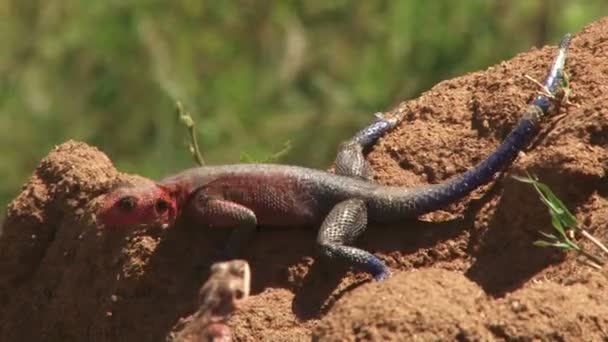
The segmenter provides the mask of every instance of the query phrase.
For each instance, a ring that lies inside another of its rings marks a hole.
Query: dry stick
[[[548,88],[540,82],[534,78],[526,74],[524,74],[524,78],[530,81],[535,84],[535,85],[541,89],[538,93],[540,95],[546,96],[552,100],[557,101],[556,97],[552,94]]]
[[[188,128],[189,140],[189,150],[193,157],[196,163],[200,166],[204,166],[205,163],[200,151],[196,136],[196,130],[194,121],[191,116],[189,112],[184,111],[183,107],[180,101],[176,102],[178,118],[182,124],[183,124]]]
[[[603,269],[602,268],[602,266],[597,264],[594,262],[588,259],[584,259],[582,260],[578,258],[577,259],[578,261],[586,265],[596,269],[599,270]]]
[[[602,266],[605,264],[605,261],[598,257],[588,252],[581,248],[582,249],[578,249],[577,251],[592,261],[596,264]]]
[[[600,241],[585,230],[581,228],[579,229],[584,237],[588,239],[598,247],[605,253],[608,255],[608,248]]]
[[[560,99],[553,95],[547,87],[537,80],[530,76],[524,73],[524,78],[530,81],[540,88],[540,91],[537,92],[538,95],[546,96],[553,101],[557,102],[562,105],[580,108],[579,104],[571,103],[569,99],[569,92],[565,92]],[[567,84],[566,87],[570,87]]]

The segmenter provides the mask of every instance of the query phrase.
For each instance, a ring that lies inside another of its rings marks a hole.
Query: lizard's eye
[[[133,210],[136,206],[137,203],[137,199],[133,196],[125,196],[127,197],[122,197],[117,203],[118,207],[122,210],[129,212]]]
[[[156,202],[155,206],[157,213],[161,214],[165,212],[169,209],[169,203],[166,201],[161,199]]]

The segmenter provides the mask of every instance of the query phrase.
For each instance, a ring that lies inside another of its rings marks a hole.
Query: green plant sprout
[[[193,157],[194,161],[200,166],[204,166],[205,162],[201,154],[196,136],[196,128],[194,120],[189,112],[185,111],[180,101],[176,101],[176,109],[179,121],[187,128],[189,137],[189,144],[188,148]]]
[[[188,148],[193,157],[194,161],[200,166],[204,166],[205,162],[201,154],[196,135],[196,125],[190,113],[184,110],[183,106],[180,101],[176,101],[176,109],[179,122],[187,127],[189,139]],[[260,160],[252,157],[245,152],[241,153],[240,161],[246,163],[271,163],[279,160],[289,153],[292,148],[291,140],[285,142],[280,150],[267,157]]]
[[[287,140],[289,141],[284,142],[282,148],[278,151],[267,157],[262,159],[257,159],[248,154],[244,152],[240,154],[240,161],[246,163],[271,163],[276,162],[283,158],[283,157],[289,153],[292,148],[291,141]]]
[[[539,195],[540,199],[547,207],[551,216],[552,227],[557,231],[558,235],[544,232],[539,232],[547,239],[534,241],[534,245],[542,247],[552,247],[567,250],[572,250],[588,258],[587,264],[599,270],[607,261],[587,251],[578,245],[573,239],[574,231],[578,232],[584,237],[588,239],[608,255],[608,248],[584,229],[578,225],[576,218],[567,208],[564,204],[552,191],[547,185],[533,178],[528,173],[527,177],[511,176],[515,179],[521,182],[531,184]]]

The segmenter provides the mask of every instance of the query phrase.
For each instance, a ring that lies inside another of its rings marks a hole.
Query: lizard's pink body
[[[310,193],[309,188],[295,177],[291,177],[282,170],[285,166],[275,165],[262,169],[252,165],[232,165],[234,166],[206,167],[187,170],[174,176],[161,180],[159,184],[173,190],[179,199],[177,203],[179,211],[196,216],[199,220],[211,225],[223,225],[220,217],[202,217],[201,212],[196,212],[197,207],[191,205],[190,199],[194,191],[201,190],[211,198],[221,198],[244,206],[252,210],[256,216],[259,224],[268,225],[306,225],[320,222],[322,218],[317,213],[318,206],[314,194]]]

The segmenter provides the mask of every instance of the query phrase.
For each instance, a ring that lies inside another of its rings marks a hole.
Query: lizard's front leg
[[[366,180],[371,180],[372,176],[370,167],[363,153],[363,149],[371,145],[387,132],[394,128],[398,124],[398,119],[394,118],[384,118],[380,113],[376,113],[374,122],[361,130],[351,139],[341,143],[335,161],[335,170],[336,174],[354,177],[362,178]]]
[[[377,280],[381,280],[387,278],[390,274],[388,267],[377,257],[370,253],[361,249],[346,245],[351,243],[365,231],[367,224],[367,209],[365,204],[362,200],[356,199],[349,199],[336,204],[323,222],[318,235],[317,242],[319,253],[330,260],[342,260],[359,269],[368,272]]]
[[[190,201],[192,213],[198,221],[210,227],[225,228],[234,228],[223,253],[223,258],[230,259],[236,257],[243,244],[251,240],[256,230],[257,224],[257,219],[255,213],[250,209],[240,204],[226,200],[218,196],[212,196],[206,193],[204,189],[200,189],[194,193],[191,201]]]

